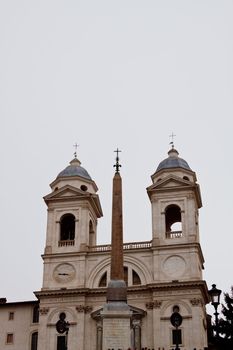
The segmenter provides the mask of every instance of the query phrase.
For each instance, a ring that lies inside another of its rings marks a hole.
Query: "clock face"
[[[53,275],[56,281],[61,283],[64,282],[68,282],[74,279],[76,272],[74,266],[68,263],[64,263],[57,265],[54,270]]]
[[[176,278],[181,277],[184,273],[186,269],[186,264],[184,259],[179,256],[175,255],[168,257],[165,261],[163,265],[163,269],[167,276],[168,275],[169,277]]]

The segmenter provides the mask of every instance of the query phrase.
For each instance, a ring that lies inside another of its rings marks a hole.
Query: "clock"
[[[73,265],[68,263],[63,263],[56,266],[53,272],[53,276],[56,281],[60,283],[67,282],[69,282],[75,278],[76,271]]]
[[[176,255],[175,255],[168,257],[164,262],[163,266],[163,270],[169,277],[176,278],[181,277],[184,273],[186,269],[186,264],[185,260],[181,257]]]

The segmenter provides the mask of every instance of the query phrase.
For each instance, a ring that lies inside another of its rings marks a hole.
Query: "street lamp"
[[[214,312],[215,318],[216,332],[216,336],[219,337],[219,326],[218,328],[219,322],[218,318],[219,312],[218,314],[217,309],[220,303],[220,296],[222,292],[221,290],[216,288],[216,284],[213,284],[212,287],[212,289],[208,290],[208,295],[209,293],[211,300],[211,304],[214,306],[215,310],[215,314]]]

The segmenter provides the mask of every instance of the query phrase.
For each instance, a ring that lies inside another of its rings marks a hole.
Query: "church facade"
[[[44,197],[48,212],[45,248],[42,256],[44,265],[42,289],[35,292],[37,300],[19,303],[7,303],[5,298],[0,298],[0,349],[27,350],[109,350],[105,344],[105,327],[104,310],[107,288],[110,280],[111,258],[111,245],[97,245],[97,229],[98,219],[103,215],[96,184],[75,156],[68,167],[61,171],[51,185],[51,192]],[[195,173],[184,159],[180,158],[173,146],[168,153],[168,157],[161,162],[152,176],[152,184],[146,189],[151,203],[152,223],[152,235],[149,241],[123,243],[123,272],[127,290],[127,304],[129,308],[129,328],[125,336],[129,338],[129,348],[137,350],[172,350],[178,343],[181,350],[207,349],[207,327],[205,306],[209,301],[207,286],[202,276],[204,261],[199,239],[199,231],[198,212],[202,205],[200,190]],[[119,324],[106,332],[124,334],[125,330],[122,311],[122,323],[118,317]],[[177,328],[171,324],[171,316],[175,311],[182,316],[182,322]],[[110,350],[119,350],[113,339],[113,344]]]

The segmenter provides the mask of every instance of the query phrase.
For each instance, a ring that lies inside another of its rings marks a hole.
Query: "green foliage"
[[[224,293],[224,304],[222,304],[222,308],[221,312],[223,316],[219,321],[219,332],[227,342],[227,343],[232,345],[233,343],[233,285],[231,288],[231,295],[228,294],[230,293]]]

